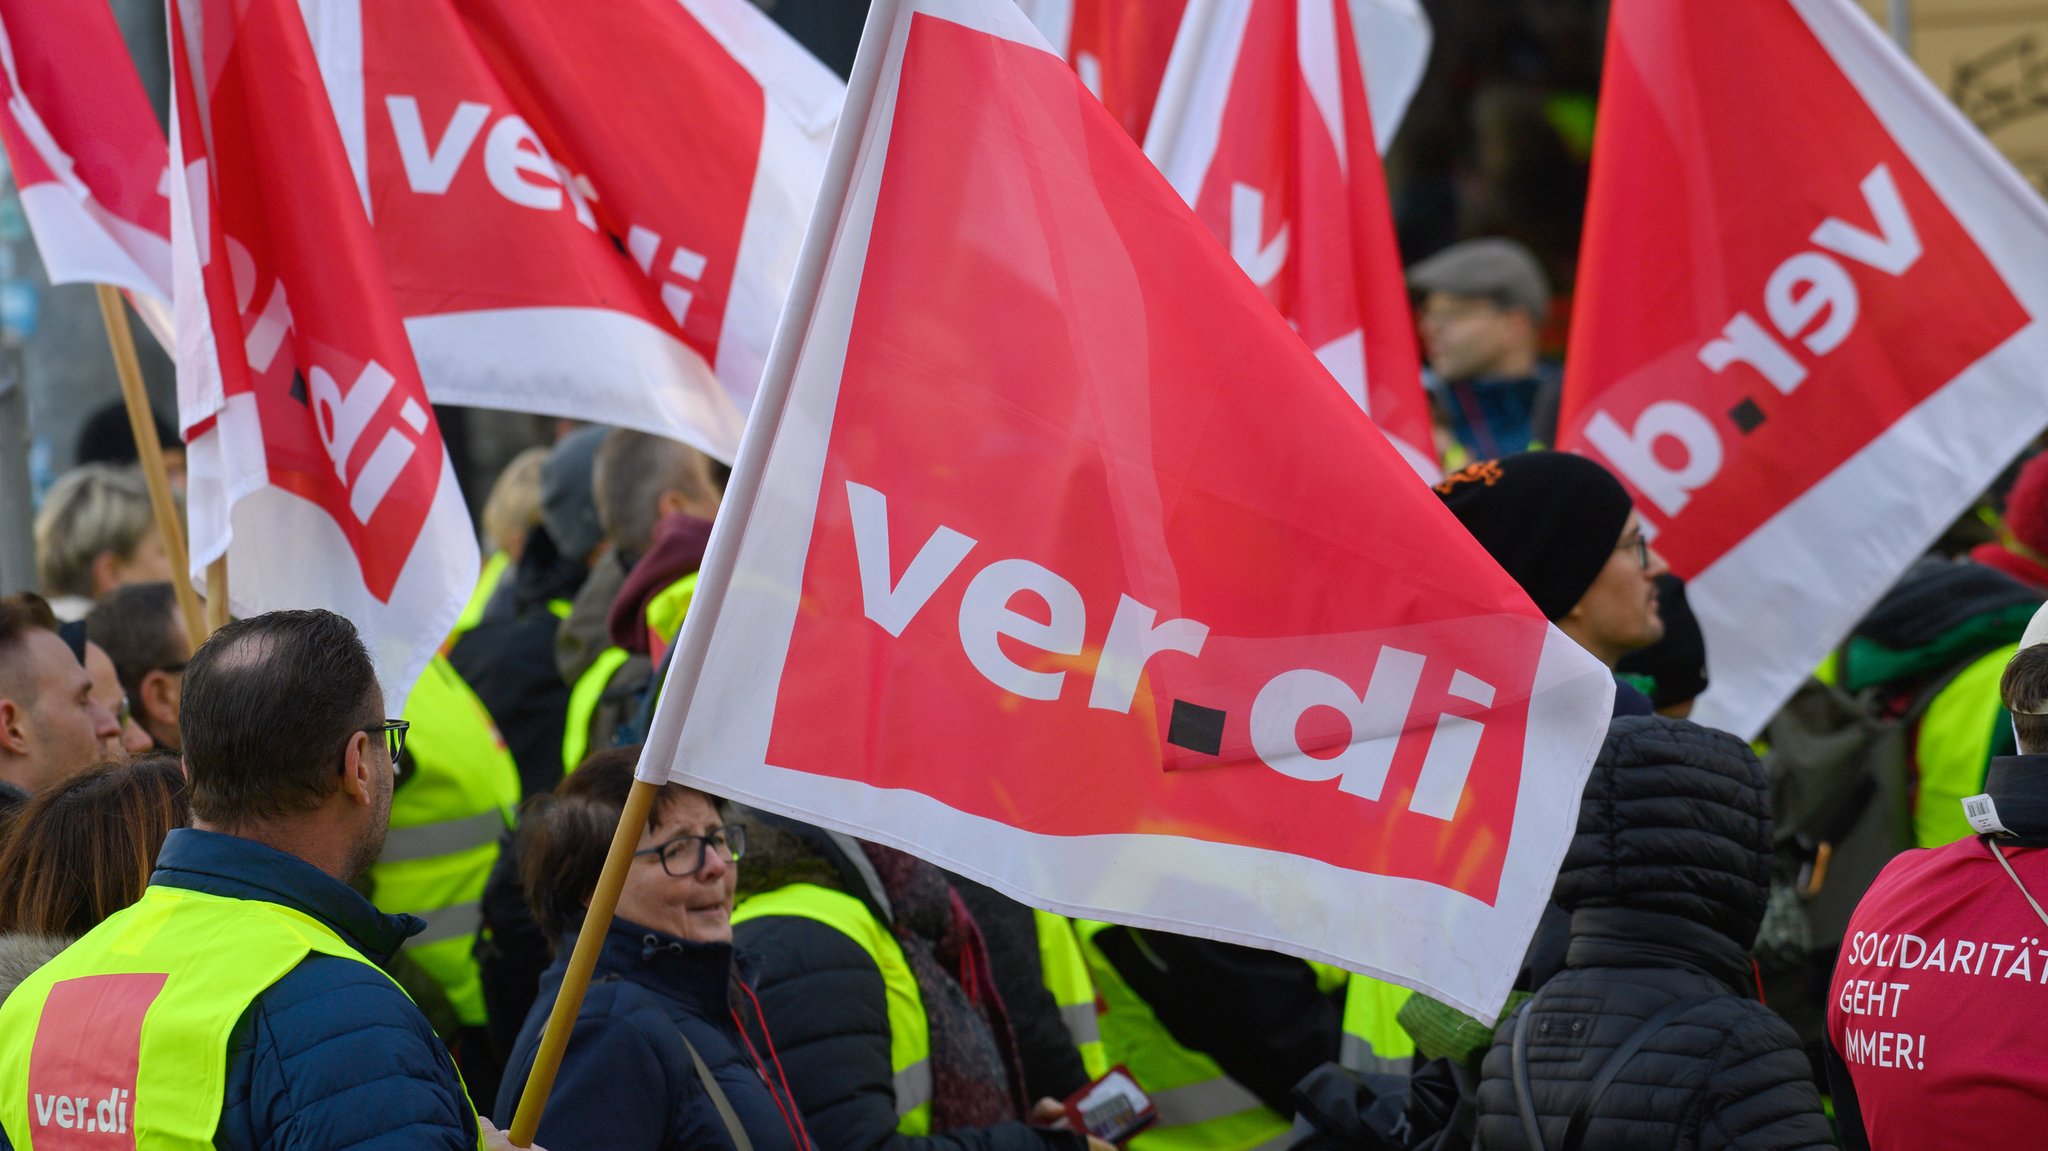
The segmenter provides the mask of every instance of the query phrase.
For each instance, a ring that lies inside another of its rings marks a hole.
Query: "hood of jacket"
[[[1926,557],[1914,563],[1855,629],[1844,649],[1841,684],[1848,691],[1929,675],[2019,639],[2042,599],[2041,593],[2004,572],[1983,564]]]
[[[646,619],[647,602],[680,579],[700,570],[712,527],[711,521],[684,514],[671,514],[657,523],[651,548],[630,570],[612,603],[608,617],[609,638],[613,644],[636,654],[647,654],[650,649]]]
[[[1735,736],[1680,720],[1652,716],[1616,718],[1584,789],[1576,832],[1555,883],[1555,902],[1574,914],[1573,938],[1595,922],[1609,938],[1626,938],[1632,913],[1640,915],[1639,936],[1688,946],[1685,938],[1672,939],[1666,916],[1695,924],[1747,951],[1754,942],[1767,901],[1772,845],[1770,795],[1764,770],[1748,746]],[[1709,947],[1717,964],[1726,954],[1717,941]],[[1646,956],[1646,965],[1660,965],[1657,956]]]
[[[45,965],[73,941],[67,938],[37,934],[15,933],[0,936],[0,1000],[4,1000],[21,982]]]
[[[895,922],[890,903],[878,874],[854,837],[736,804],[731,807],[730,819],[746,826],[746,856],[737,881],[736,900],[802,882],[856,896],[886,923]]]

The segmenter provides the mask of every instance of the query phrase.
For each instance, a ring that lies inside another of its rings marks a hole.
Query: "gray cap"
[[[601,424],[580,428],[558,441],[541,465],[541,521],[563,556],[580,559],[588,555],[605,539],[593,496],[594,459],[600,444],[611,429]]]
[[[1414,290],[1491,299],[1503,307],[1526,311],[1540,323],[1547,316],[1550,299],[1549,283],[1536,257],[1526,246],[1506,238],[1491,237],[1459,242],[1414,265],[1407,274],[1408,283]]]

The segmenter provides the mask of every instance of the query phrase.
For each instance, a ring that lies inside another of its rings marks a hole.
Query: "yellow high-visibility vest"
[[[1057,1004],[1063,1023],[1091,1079],[1098,1079],[1112,1068],[1102,1038],[1098,1014],[1098,997],[1072,921],[1065,917],[1034,908],[1043,982]]]
[[[440,985],[463,1024],[482,1027],[486,1020],[480,971],[472,950],[482,924],[481,897],[521,795],[517,767],[483,704],[444,657],[435,656],[415,684],[403,714],[413,725],[406,744],[406,778],[393,794],[390,825],[381,853],[367,874],[370,900],[383,912],[413,914],[427,920],[427,928],[404,944],[404,953]]]
[[[330,955],[376,966],[325,924],[296,909],[261,901],[235,899],[165,886],[150,886],[137,903],[113,915],[21,983],[0,1008],[0,1125],[17,1151],[33,1151],[38,1141],[71,1145],[113,1123],[119,1144],[154,1151],[211,1150],[222,1111],[230,1033],[257,997],[311,954]]]
[[[772,916],[792,916],[810,919],[828,925],[858,944],[874,961],[883,980],[890,1031],[890,1050],[899,1134],[918,1137],[931,1133],[933,1091],[928,1020],[917,983],[902,950],[888,927],[857,897],[816,885],[800,883],[747,897],[736,906],[732,918],[735,925]]]
[[[1091,974],[1104,1003],[1100,1023],[1108,1062],[1125,1066],[1158,1108],[1158,1122],[1131,1140],[1129,1151],[1277,1151],[1289,1144],[1290,1119],[1265,1105],[1253,1092],[1228,1076],[1210,1057],[1180,1045],[1095,944],[1095,936],[1112,925],[1080,919],[1074,923]]]

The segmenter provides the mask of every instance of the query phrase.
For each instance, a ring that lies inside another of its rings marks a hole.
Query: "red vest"
[[[2048,967],[2048,928],[1975,836],[1937,849],[1905,852],[1883,870],[1854,912],[1832,980],[1828,1036],[1849,1070],[1870,1142],[1875,1150],[2018,1146],[2048,1131]],[[2014,869],[2035,899],[2048,899],[2048,850],[2007,850]]]

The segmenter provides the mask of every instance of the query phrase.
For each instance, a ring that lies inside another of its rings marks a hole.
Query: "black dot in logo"
[[[1172,710],[1167,738],[1169,743],[1200,753],[1213,756],[1219,754],[1226,712],[1193,704],[1182,700],[1176,700]]]
[[[1745,398],[1729,411],[1729,415],[1740,431],[1746,435],[1752,432],[1764,422],[1766,418],[1763,412],[1753,399]]]

